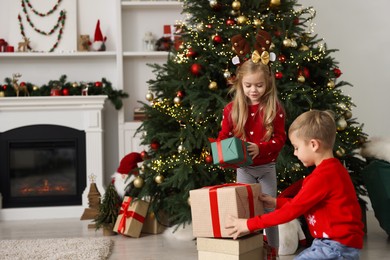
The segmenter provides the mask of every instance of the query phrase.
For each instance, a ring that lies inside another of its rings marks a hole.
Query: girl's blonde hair
[[[323,146],[329,149],[333,148],[335,141],[337,129],[334,117],[334,113],[329,110],[324,111],[316,110],[312,110],[305,112],[296,118],[290,126],[289,129],[289,137],[293,133],[295,133],[297,137],[307,141],[314,139],[321,141]]]
[[[277,96],[277,90],[273,73],[268,65],[264,65],[262,62],[254,63],[250,58],[237,68],[236,73],[236,77],[233,83],[233,87],[231,88],[230,92],[234,94],[233,99],[233,105],[231,114],[231,118],[234,126],[234,135],[244,139],[246,139],[244,127],[247,121],[249,100],[244,93],[242,84],[242,80],[245,75],[263,72],[265,79],[266,89],[264,94],[261,98],[260,103],[264,106],[259,106],[259,114],[262,107],[264,115],[263,120],[263,124],[266,130],[266,133],[262,141],[267,141],[271,138],[273,131],[273,122],[277,112],[278,107],[280,103]]]

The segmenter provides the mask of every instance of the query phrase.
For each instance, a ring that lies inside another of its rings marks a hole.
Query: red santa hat
[[[94,37],[94,41],[100,41],[100,42],[104,41],[102,33],[100,27],[100,20],[98,20],[96,25]]]
[[[141,162],[143,160],[140,153],[133,152],[128,154],[121,159],[120,164],[117,170],[112,176],[112,182],[113,182],[118,194],[122,197],[124,197],[126,188],[130,182],[131,183],[135,178],[135,177],[138,173],[137,171],[131,172],[133,170],[137,168],[138,167],[137,163]],[[131,173],[130,177],[128,175]]]

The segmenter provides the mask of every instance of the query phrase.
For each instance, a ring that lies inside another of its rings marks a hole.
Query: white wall
[[[343,74],[339,79],[350,82],[353,86],[343,88],[344,93],[350,95],[356,107],[352,111],[358,122],[365,124],[363,131],[371,136],[389,136],[390,121],[386,116],[390,111],[390,72],[390,54],[389,50],[390,42],[390,18],[388,14],[390,7],[390,1],[386,0],[365,1],[361,0],[301,0],[297,2],[306,7],[313,6],[317,13],[315,31],[327,44],[329,49],[339,49],[332,56],[338,61]]]

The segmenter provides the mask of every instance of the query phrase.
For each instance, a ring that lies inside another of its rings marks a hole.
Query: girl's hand
[[[259,196],[259,200],[262,201],[265,208],[276,208],[276,198],[274,198],[271,196],[267,194],[263,193],[260,195]]]
[[[252,159],[253,159],[257,156],[259,155],[259,148],[256,144],[252,142],[248,142],[248,146],[247,148],[248,152]]]
[[[237,239],[240,235],[245,233],[249,233],[249,230],[247,226],[247,219],[240,219],[231,215],[228,215],[225,221],[225,228],[230,230],[229,231],[228,235],[229,233],[230,236],[233,235],[233,239]]]

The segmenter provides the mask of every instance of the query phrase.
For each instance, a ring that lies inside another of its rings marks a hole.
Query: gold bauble
[[[159,184],[163,183],[164,179],[164,176],[159,174],[155,177],[155,182]]]
[[[337,130],[340,131],[344,130],[347,126],[348,125],[346,119],[345,121],[344,117],[342,117],[338,120],[337,121],[336,126],[337,124]]]
[[[232,6],[233,10],[239,10],[241,6],[241,3],[238,1],[233,1]]]
[[[333,89],[335,86],[334,80],[333,82],[332,80],[327,83],[327,87]]]
[[[338,150],[337,148],[336,155],[339,157],[341,157],[345,155],[345,150],[341,147],[340,146]]]
[[[299,81],[297,82],[304,83],[305,81],[305,77],[303,75],[299,75],[297,79]]]
[[[246,23],[247,19],[247,17],[242,15],[237,18],[237,22],[238,24],[242,24]]]
[[[217,82],[213,81],[211,81],[209,85],[209,89],[212,90],[216,90],[218,87]]]
[[[263,22],[259,19],[255,19],[253,22],[253,23],[256,27],[260,27],[261,26]]]
[[[283,45],[286,47],[291,47],[292,42],[291,41],[291,40],[287,38],[283,40]]]
[[[72,84],[72,85],[74,88],[79,86],[80,85],[76,82],[75,82],[73,83]]]
[[[138,176],[134,179],[133,183],[134,185],[134,187],[138,188],[142,188],[144,184],[144,179],[142,177]]]
[[[33,87],[33,91],[36,91],[40,88],[38,86],[34,85]]]
[[[301,51],[308,51],[309,49],[309,47],[305,45],[303,45],[298,49]]]
[[[209,3],[210,7],[214,8],[215,7],[218,5],[218,1],[216,0],[210,0]]]
[[[281,5],[281,0],[271,0],[270,3],[270,7],[277,7]]]
[[[183,150],[184,151],[185,148],[184,147],[181,143],[178,147],[178,151],[180,154]]]
[[[5,97],[5,92],[4,91],[0,91],[0,97]]]
[[[204,30],[204,26],[203,23],[199,23],[196,27],[197,31],[200,32]]]
[[[148,92],[145,97],[147,99],[145,100],[152,101],[154,98],[154,96],[152,92],[148,91]]]
[[[232,16],[238,16],[240,13],[240,11],[235,10],[231,10],[230,13]]]
[[[225,79],[229,79],[231,76],[231,75],[230,71],[226,70],[225,70],[223,74]]]
[[[176,96],[173,101],[174,101],[175,104],[178,105],[182,102],[181,101],[180,97]]]
[[[344,117],[347,119],[353,118],[352,117],[352,112],[351,111],[347,111],[344,113]]]

